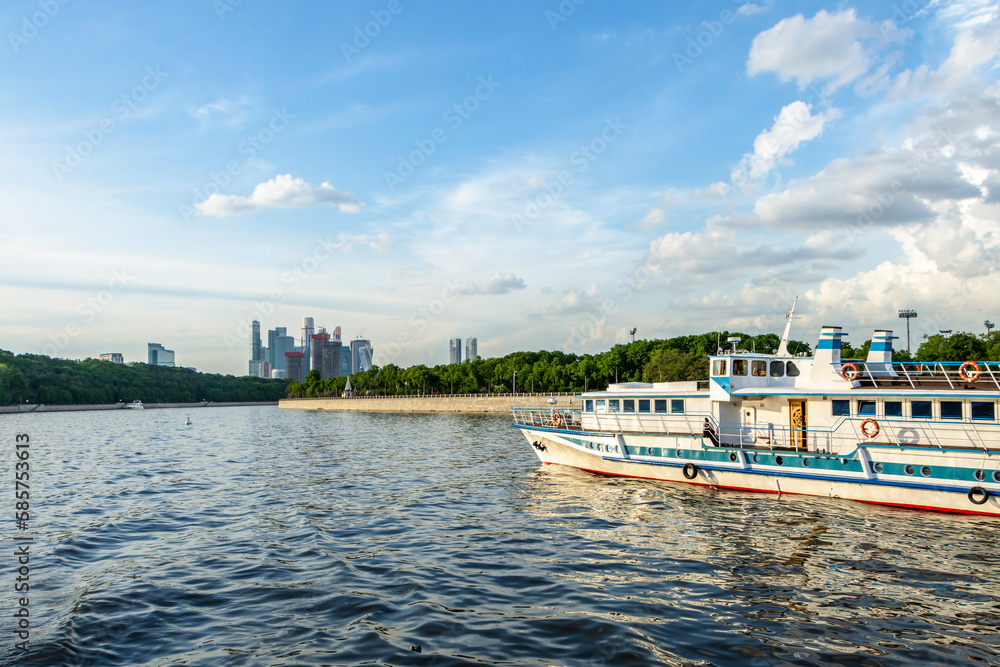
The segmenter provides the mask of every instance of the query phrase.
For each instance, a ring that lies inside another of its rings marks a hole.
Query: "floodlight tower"
[[[993,328],[995,328],[995,324],[991,322],[987,319],[984,323],[984,324],[987,330],[987,338],[989,338],[990,333]]]
[[[905,318],[907,325],[907,350],[910,354],[910,319],[915,318],[918,316],[917,312],[913,310],[909,309],[898,310],[899,314],[899,318]]]

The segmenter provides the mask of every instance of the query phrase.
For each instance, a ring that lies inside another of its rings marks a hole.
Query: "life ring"
[[[685,478],[692,480],[696,478],[698,474],[698,468],[693,463],[688,462],[684,466],[682,471]]]
[[[963,363],[959,368],[958,372],[961,379],[968,382],[976,382],[981,376],[981,372],[980,368],[976,362],[970,360]]]
[[[849,362],[842,365],[841,375],[844,379],[848,381],[852,381],[856,379],[860,374],[858,367],[853,363]],[[848,370],[851,370],[850,375],[848,375]]]
[[[880,427],[877,421],[871,417],[862,422],[860,429],[863,435],[869,438],[875,438],[879,433]],[[868,428],[869,425],[873,426],[874,430],[870,432]]]
[[[563,417],[559,411],[554,412],[552,417],[552,421],[555,427],[560,428],[563,424]]]
[[[990,493],[984,488],[980,486],[976,486],[971,488],[968,493],[968,498],[974,505],[982,505],[986,503],[990,496]],[[977,501],[976,496],[981,495],[981,499]]]

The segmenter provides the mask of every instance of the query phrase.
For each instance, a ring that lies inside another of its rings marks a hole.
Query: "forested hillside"
[[[149,403],[213,401],[220,402],[273,401],[284,397],[288,381],[203,373],[181,368],[153,366],[142,363],[120,364],[91,359],[81,361],[50,358],[42,355],[23,354],[16,356],[0,349],[0,404],[24,403],[69,404],[99,404],[138,400]]]

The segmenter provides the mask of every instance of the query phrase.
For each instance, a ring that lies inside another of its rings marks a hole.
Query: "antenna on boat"
[[[785,326],[776,355],[779,356],[788,356],[788,343],[792,321],[794,318],[794,313],[797,302],[797,296],[794,296],[793,303],[790,312],[785,315],[786,322]]]

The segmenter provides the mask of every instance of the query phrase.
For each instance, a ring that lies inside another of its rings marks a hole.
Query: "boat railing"
[[[513,406],[511,409],[513,414],[515,424],[543,428],[558,428],[574,430],[582,430],[581,419],[581,414],[579,410],[571,410],[555,407],[550,408],[524,407]]]
[[[876,387],[894,387],[906,384],[913,388],[932,386],[939,389],[946,385],[951,389],[978,389],[991,391],[1000,390],[1000,362],[971,360],[963,362],[897,362],[887,363],[845,359],[838,364],[845,379],[854,379],[865,381]],[[857,369],[856,376],[853,370],[848,365]]]

